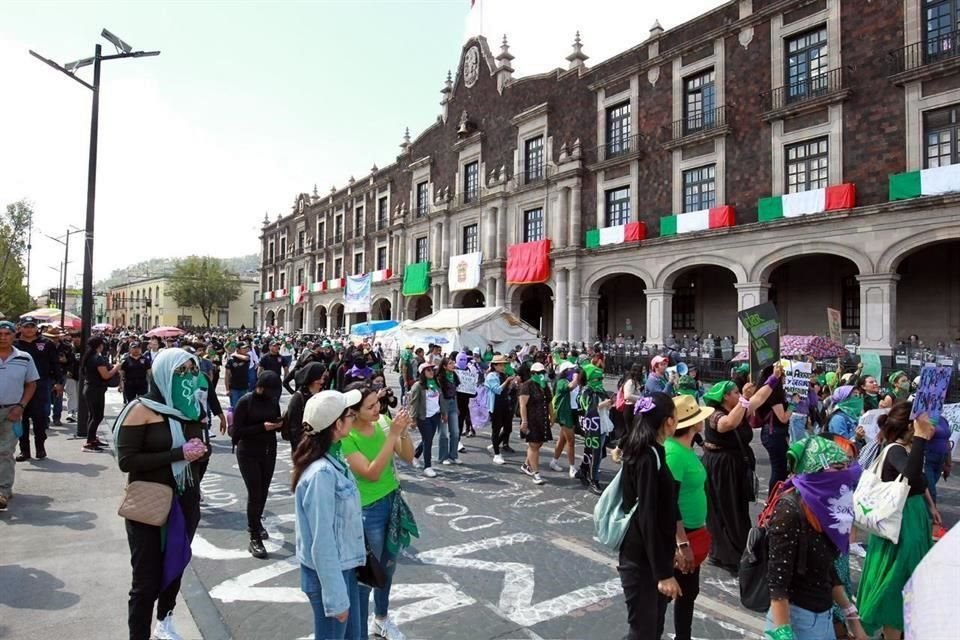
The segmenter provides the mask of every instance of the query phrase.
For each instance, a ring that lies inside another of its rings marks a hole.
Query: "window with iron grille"
[[[683,203],[683,212],[692,212],[713,208],[716,204],[715,164],[688,170],[682,173],[684,194]]]
[[[382,229],[386,227],[388,223],[389,214],[388,209],[388,200],[387,196],[383,196],[378,199],[377,220],[377,228]]]
[[[428,182],[424,181],[417,184],[416,189],[416,217],[422,217],[428,214],[429,195]]]
[[[685,133],[694,132],[711,126],[715,121],[716,114],[715,75],[714,69],[709,69],[684,80],[684,92],[685,98],[684,107]]]
[[[524,141],[524,171],[526,178],[526,182],[532,182],[543,178],[544,156],[544,139],[542,135]]]
[[[542,206],[524,211],[524,218],[523,241],[530,242],[542,240],[544,236],[544,224],[543,211]]]
[[[630,101],[607,108],[606,113],[606,157],[610,158],[630,151],[630,140],[632,128]]]
[[[317,246],[322,247],[326,245],[325,226],[325,221],[318,221],[317,226]]]
[[[471,253],[479,251],[478,232],[478,224],[471,224],[463,227],[463,253]]]
[[[279,288],[281,289],[285,289],[286,287],[286,273],[281,271],[280,275],[280,279]]]
[[[797,100],[823,93],[828,89],[828,54],[827,31],[825,25],[787,39],[786,58],[787,102]]]
[[[298,268],[296,276],[296,285],[299,286],[304,284],[304,268]]]
[[[376,270],[382,270],[386,269],[387,259],[387,246],[382,246],[377,248],[376,259]]]
[[[933,168],[960,163],[960,142],[960,106],[951,106],[945,108],[924,112],[925,168]]]
[[[415,243],[415,261],[416,263],[428,261],[428,238],[425,236],[416,238]]]
[[[842,284],[841,298],[842,310],[842,328],[853,330],[860,330],[860,287],[854,275],[843,279]]]
[[[281,259],[287,257],[287,248],[286,237],[282,237],[280,240],[280,255]]]
[[[271,242],[268,246],[268,255],[269,257],[268,262],[272,263],[275,259],[275,246],[273,242]]]
[[[356,275],[362,274],[364,271],[364,265],[363,260],[364,256],[362,252],[357,252],[359,253],[355,253],[353,263],[353,274]]]
[[[626,224],[630,222],[631,216],[630,187],[622,187],[605,191],[605,226],[616,226]]]
[[[691,283],[689,286],[676,286],[672,301],[672,327],[674,331],[681,330],[692,331],[696,329],[695,324],[695,290]]]
[[[269,291],[273,291],[275,290],[274,283],[274,276],[270,275],[272,276],[268,276],[268,289]]]
[[[343,218],[342,214],[338,214],[335,218],[335,225],[334,242],[339,243],[343,241]]]
[[[957,44],[957,33],[960,28],[960,0],[924,0],[926,17],[924,35],[926,46],[927,61],[930,62],[942,57],[952,57],[959,54],[956,50]]]
[[[362,237],[364,233],[363,227],[364,223],[364,210],[363,206],[355,208],[354,227],[354,237]]]
[[[334,261],[334,278],[343,278],[343,259],[338,257]]]
[[[299,231],[297,238],[297,246],[298,252],[303,252],[305,243],[305,231]]]
[[[464,165],[463,182],[463,199],[464,203],[475,202],[479,196],[479,161],[474,161]]]
[[[315,282],[323,282],[325,279],[325,261],[318,261],[316,267],[316,275]]]
[[[785,147],[786,179],[785,189],[786,193],[793,193],[824,188],[828,186],[829,177],[828,148],[828,141],[827,137],[823,137],[790,145]]]

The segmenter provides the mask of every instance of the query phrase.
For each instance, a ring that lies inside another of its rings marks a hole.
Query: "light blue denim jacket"
[[[360,494],[353,475],[345,465],[326,456],[314,462],[304,471],[295,490],[296,528],[296,555],[301,564],[315,571],[319,577],[325,614],[330,618],[350,608],[350,603],[342,572],[365,564],[366,554]]]

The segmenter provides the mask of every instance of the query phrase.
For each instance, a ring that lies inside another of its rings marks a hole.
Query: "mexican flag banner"
[[[327,288],[328,290],[337,289],[342,289],[345,285],[345,278],[334,278],[326,282]]]
[[[960,165],[950,165],[904,173],[889,175],[889,201],[907,199],[922,196],[938,195],[960,191]]]
[[[761,222],[774,220],[782,218],[789,218],[829,211],[849,209],[855,207],[855,186],[849,182],[824,188],[759,199],[758,205],[758,218]]]
[[[631,222],[626,224],[588,230],[586,236],[586,248],[591,249],[609,245],[620,244],[628,242],[637,242],[646,238],[646,225],[642,222]]]
[[[388,280],[392,277],[392,269],[383,269],[372,272],[372,278],[373,282],[382,282]]]
[[[413,296],[422,295],[428,292],[430,285],[430,261],[426,261],[405,265],[403,276],[402,295],[407,296]]]
[[[660,236],[673,236],[678,234],[719,228],[735,226],[735,209],[731,206],[721,206],[715,208],[667,216],[660,219]]]
[[[315,293],[326,291],[327,288],[326,281],[321,281],[319,282],[315,282],[310,285],[310,292]]]
[[[274,299],[274,292],[272,291],[265,291],[262,296],[263,300],[270,300]]]
[[[290,303],[295,305],[300,303],[304,300],[306,292],[306,285],[297,285],[292,287],[290,293]]]

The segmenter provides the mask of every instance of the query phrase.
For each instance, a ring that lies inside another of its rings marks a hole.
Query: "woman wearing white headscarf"
[[[126,528],[131,554],[132,577],[128,613],[129,640],[147,640],[151,637],[150,626],[155,602],[158,622],[152,636],[160,639],[179,638],[173,627],[173,611],[182,574],[190,560],[190,544],[200,519],[199,461],[209,455],[202,441],[203,434],[199,364],[196,357],[179,348],[169,348],[160,352],[152,365],[153,383],[149,394],[127,404],[117,419],[112,432],[120,469],[129,474],[128,482],[141,481],[165,484],[173,488],[174,496],[166,524],[161,527],[127,519]]]

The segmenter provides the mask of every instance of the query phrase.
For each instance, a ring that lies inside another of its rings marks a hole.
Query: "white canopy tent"
[[[415,321],[405,321],[400,325],[378,335],[386,351],[395,351],[409,343],[425,349],[430,343],[439,344],[445,353],[463,348],[484,350],[489,343],[495,350],[504,351],[519,345],[540,345],[540,339],[536,329],[502,307],[483,307],[477,308],[445,309]]]

